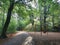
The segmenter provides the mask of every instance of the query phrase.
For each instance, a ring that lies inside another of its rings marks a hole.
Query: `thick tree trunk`
[[[11,16],[12,11],[14,6],[14,2],[10,2],[10,7],[8,9],[7,17],[6,21],[2,30],[1,37],[2,38],[7,38],[6,34],[7,30],[8,27],[10,22]]]

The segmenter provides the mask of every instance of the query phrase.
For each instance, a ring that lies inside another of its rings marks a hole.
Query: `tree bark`
[[[42,13],[40,16],[40,29],[42,32]]]
[[[44,7],[44,34],[47,30],[46,29],[46,14],[47,16],[46,8],[46,4]]]
[[[14,2],[10,2],[10,8],[9,6],[8,11],[6,21],[3,27],[1,35],[1,38],[7,38],[6,34],[7,32],[8,27],[10,22],[11,16],[12,11],[14,6]]]
[[[52,29],[54,32],[54,15],[53,13],[52,17],[53,29]]]

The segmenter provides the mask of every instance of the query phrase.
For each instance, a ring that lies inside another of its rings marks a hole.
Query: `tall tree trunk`
[[[44,7],[44,34],[46,31],[46,14],[47,16],[46,8],[46,4]]]
[[[41,8],[42,8],[41,4],[39,4],[39,8],[40,16],[40,31],[43,31],[42,27],[43,25],[42,26],[43,22],[42,19],[43,21],[43,14]]]
[[[6,34],[7,30],[8,27],[10,22],[11,16],[12,11],[14,6],[14,2],[12,0],[10,3],[10,7],[8,9],[7,17],[6,21],[2,30],[1,37],[2,38],[7,38]]]
[[[53,29],[52,29],[54,32],[54,15],[53,13],[52,17]]]
[[[42,13],[40,16],[40,29],[42,32]]]

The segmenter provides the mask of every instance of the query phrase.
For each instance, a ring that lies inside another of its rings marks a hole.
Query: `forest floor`
[[[28,37],[28,35],[26,35],[24,36],[23,34],[28,34],[33,37],[33,39],[38,41],[38,40],[60,40],[60,33],[57,32],[46,32],[46,33],[43,33],[43,32],[41,33],[41,32],[25,32],[25,31],[18,31],[17,33],[9,34],[7,36],[9,37],[7,39],[0,39],[0,45],[9,45],[9,43],[6,42],[10,42],[10,43],[16,43],[12,45],[17,45],[18,44],[18,45],[21,45],[20,42],[22,43],[26,39],[26,37]],[[27,36],[25,37],[25,36]],[[24,39],[23,38],[24,37]],[[21,34],[22,34],[22,35]],[[20,38],[21,38],[21,39]],[[18,43],[19,43],[19,44]],[[10,45],[11,45],[11,44]]]

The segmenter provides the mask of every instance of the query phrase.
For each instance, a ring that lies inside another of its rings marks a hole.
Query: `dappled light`
[[[60,45],[60,0],[0,0],[0,45]]]

